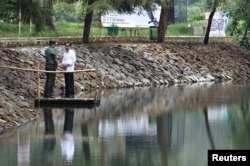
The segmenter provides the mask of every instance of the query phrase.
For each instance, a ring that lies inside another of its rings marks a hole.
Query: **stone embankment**
[[[206,46],[205,45],[181,44],[102,44],[80,45],[73,45],[77,55],[77,62],[76,69],[80,70],[98,67],[99,73],[97,83],[100,89],[109,88],[119,88],[140,86],[165,85],[211,81],[226,80],[235,80],[242,79],[246,80],[250,78],[250,72],[249,68],[250,62],[250,57],[244,52],[242,48],[237,46],[224,44],[216,45],[215,44]],[[38,114],[32,107],[32,98],[36,97],[37,75],[35,72],[30,72],[16,71],[8,69],[0,69],[0,93],[1,97],[0,104],[0,132],[6,129],[26,122],[32,119],[35,119]],[[41,69],[44,69],[44,48],[18,48],[14,49],[4,49],[0,50],[1,59],[0,66],[12,66],[24,68],[37,69],[37,63],[41,64]],[[81,73],[75,74],[75,86],[77,92],[91,90],[96,84],[96,77],[94,71],[89,73]],[[62,74],[57,74],[55,90],[55,96],[63,96],[64,82]],[[60,61],[64,50],[63,46],[56,47]],[[45,79],[45,74],[40,74],[41,82],[40,89],[42,93]],[[63,70],[59,65],[58,70]]]

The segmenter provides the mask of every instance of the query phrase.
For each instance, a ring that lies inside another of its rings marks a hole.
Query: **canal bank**
[[[218,45],[214,44],[206,46],[199,44],[154,44],[150,43],[146,44],[105,44],[73,45],[77,55],[77,63],[76,70],[95,68],[97,66],[99,70],[97,83],[96,80],[95,72],[91,72],[84,74],[75,74],[76,89],[77,93],[90,91],[97,84],[100,89],[111,88],[123,88],[145,86],[183,84],[189,83],[234,80],[248,80],[250,76],[250,72],[249,67],[250,63],[250,59],[241,47],[235,45],[223,44]],[[38,117],[40,114],[33,109],[33,100],[36,96],[37,76],[35,72],[25,72],[7,69],[1,69],[0,92],[1,97],[0,104],[0,133],[10,128],[20,125]],[[37,69],[37,64],[41,64],[41,69],[43,69],[44,63],[44,51],[46,47],[25,47],[27,48],[4,49],[0,50],[1,59],[0,66],[9,66],[33,69]],[[63,96],[64,84],[63,75],[58,74],[56,79],[55,96]],[[45,79],[45,74],[40,74],[41,84],[40,89],[42,93]],[[56,47],[60,59],[64,50],[63,46]],[[63,70],[59,65],[58,70]]]

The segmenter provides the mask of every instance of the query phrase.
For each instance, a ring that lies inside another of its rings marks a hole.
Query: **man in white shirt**
[[[64,52],[62,62],[63,67],[66,72],[64,75],[65,79],[65,97],[73,98],[74,96],[74,78],[73,74],[75,66],[76,61],[76,57],[75,53],[71,48],[71,44],[69,43],[65,43],[65,48],[66,52]]]

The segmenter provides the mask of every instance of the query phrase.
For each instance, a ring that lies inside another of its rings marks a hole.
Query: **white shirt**
[[[67,53],[67,50],[66,53],[65,51],[63,55],[62,64],[66,64],[68,65],[65,71],[69,72],[73,72],[75,67],[76,60],[76,56],[74,51],[70,49]]]

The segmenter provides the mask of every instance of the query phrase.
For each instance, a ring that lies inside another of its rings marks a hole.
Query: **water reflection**
[[[54,122],[53,123],[52,109],[46,108],[43,110],[44,115],[45,131],[44,135],[46,136],[48,135],[52,135],[52,137],[55,133]]]
[[[74,114],[74,110],[72,109],[66,109],[64,110],[65,114],[64,125],[63,130],[63,134],[60,139],[60,144],[63,161],[63,165],[73,164],[72,163],[75,148],[73,136],[73,130]],[[44,116],[44,122],[45,126],[44,133],[43,152],[45,158],[46,164],[50,165],[54,165],[54,160],[55,154],[54,156],[54,151],[56,144],[56,140],[55,129],[53,119],[53,113],[52,109],[46,108],[43,110]]]
[[[64,163],[64,166],[67,162],[67,164],[71,164],[73,159],[75,148],[75,144],[72,132],[73,132],[74,113],[74,110],[72,109],[65,109],[65,118],[63,131],[63,135],[61,139],[60,146],[61,144],[61,150]]]
[[[160,152],[162,164],[162,166],[167,166],[168,164],[168,152],[170,148],[171,144],[172,132],[172,114],[166,114],[162,116],[159,116],[155,119],[157,119],[157,133],[158,141]]]
[[[95,110],[83,109],[76,110],[68,109],[61,110],[57,109],[44,109],[41,119],[41,123],[37,122],[38,126],[37,128],[32,124],[17,130],[18,132],[9,137],[0,139],[0,163],[4,165],[23,165],[53,165],[87,165],[94,166],[99,165],[118,166],[140,166],[155,165],[170,166],[187,165],[198,166],[207,165],[207,149],[250,149],[250,99],[249,95],[250,86],[218,85],[173,87],[167,87],[134,89],[117,91],[111,93],[104,92],[100,106]],[[22,144],[25,150],[26,158],[24,151],[20,151]],[[10,152],[7,156],[5,152]],[[22,158],[24,162],[20,160]]]
[[[203,109],[205,123],[207,134],[211,145],[211,149],[215,149],[215,145],[211,131],[210,125],[209,122],[208,113],[208,109],[209,108],[205,107]],[[212,116],[215,117],[217,120],[217,116]]]
[[[17,134],[17,139],[18,137],[17,144],[18,142],[17,151],[17,157],[18,155],[17,160],[18,166],[24,166],[29,165],[30,161],[30,134],[25,132],[25,130],[23,131],[18,131]]]
[[[52,165],[54,161],[54,149],[56,144],[56,140],[54,124],[53,119],[52,113],[52,109],[45,109],[43,110],[44,118],[45,129],[44,134],[44,140],[43,144],[42,155],[44,155],[45,160],[45,164]],[[44,160],[43,157],[42,160]]]
[[[90,148],[88,136],[89,136],[88,131],[88,123],[83,121],[81,124],[81,132],[83,140],[82,141],[82,146],[84,157],[86,161],[86,164],[89,164],[90,162]]]
[[[242,100],[240,103],[238,107],[235,107],[232,109],[236,111],[230,112],[230,113],[228,118],[230,126],[231,131],[235,134],[232,135],[232,140],[235,146],[237,146],[241,148],[242,149],[247,149],[249,148],[250,132],[250,99],[248,98],[249,99]]]

